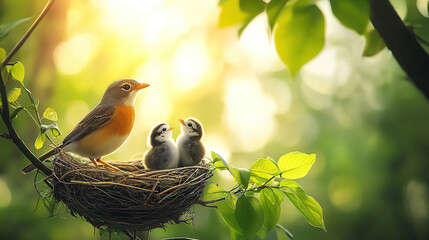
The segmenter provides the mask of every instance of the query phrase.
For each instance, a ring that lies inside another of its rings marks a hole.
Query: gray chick
[[[152,128],[151,132],[148,139],[148,143],[151,147],[146,153],[144,157],[144,164],[147,169],[152,170],[159,170],[166,169],[177,168],[179,163],[179,155],[178,150],[172,138],[172,127],[167,124],[163,122],[158,124]]]
[[[180,157],[179,162],[180,167],[188,166],[192,166],[200,163],[205,155],[205,149],[203,144],[201,140],[204,134],[203,127],[201,123],[197,119],[189,118],[185,120],[179,119],[181,126],[181,133],[177,139],[177,149],[178,147]]]

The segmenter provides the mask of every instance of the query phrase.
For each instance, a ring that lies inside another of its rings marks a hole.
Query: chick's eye
[[[128,84],[126,84],[122,86],[122,90],[123,89],[126,91],[130,90],[131,86]]]
[[[190,127],[192,127],[192,124],[190,123],[186,124]]]
[[[166,131],[168,129],[164,127],[162,130],[162,131]]]

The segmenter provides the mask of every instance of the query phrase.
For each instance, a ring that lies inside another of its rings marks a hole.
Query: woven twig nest
[[[207,165],[154,171],[145,170],[142,165],[136,162],[125,162],[109,163],[123,171],[104,168],[97,169],[91,164],[78,162],[67,154],[55,155],[52,164],[54,175],[52,179],[55,199],[63,202],[70,210],[72,215],[80,215],[97,228],[105,226],[131,231],[144,231],[160,227],[164,227],[167,222],[178,223],[192,219],[189,208],[193,204],[198,202],[206,182],[213,175]]]

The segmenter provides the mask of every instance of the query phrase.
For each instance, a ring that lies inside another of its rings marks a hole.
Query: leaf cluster
[[[227,171],[232,175],[236,184],[231,190],[225,190],[217,184],[213,183],[207,186],[203,199],[204,200],[225,199],[218,203],[218,208],[224,220],[231,229],[231,239],[252,239],[256,236],[263,238],[271,230],[276,227],[283,231],[291,240],[293,238],[292,234],[283,227],[278,224],[281,213],[281,204],[287,197],[312,226],[321,228],[325,230],[322,209],[313,197],[307,195],[301,186],[294,180],[304,177],[308,172],[316,160],[315,154],[306,154],[299,152],[293,152],[283,155],[277,162],[268,157],[259,159],[251,165],[250,169],[239,168],[227,163],[223,158],[212,151],[212,165],[215,171]]]
[[[240,36],[244,30],[253,19],[261,14],[266,14],[269,28],[269,32],[273,37],[277,53],[280,58],[289,69],[290,73],[294,76],[304,65],[317,56],[324,47],[325,41],[325,16],[317,4],[317,0],[271,0],[267,2],[260,0],[222,0],[218,3],[221,9],[218,24],[221,27],[228,27],[240,24],[241,26],[238,32]],[[363,56],[374,56],[385,48],[385,43],[379,35],[369,23],[369,5],[368,0],[330,0],[331,10],[340,23],[346,27],[365,37],[366,44],[363,50]]]
[[[47,138],[50,140],[47,135],[48,129],[53,137],[57,137],[61,134],[58,126],[56,122],[58,119],[57,114],[53,108],[46,108],[42,115],[39,114],[39,102],[34,97],[30,90],[24,85],[25,73],[25,67],[20,61],[11,63],[6,63],[4,68],[1,69],[3,83],[7,91],[7,101],[11,109],[13,109],[9,117],[12,123],[18,117],[21,112],[27,113],[37,126],[40,131],[35,141],[34,145],[36,149],[40,149],[44,144]],[[8,35],[15,27],[29,19],[30,18],[24,18],[11,23],[1,24],[0,27],[0,41]],[[0,62],[4,61],[6,57],[6,51],[0,47]],[[25,92],[29,100],[30,101],[21,101],[23,91]],[[0,107],[3,112],[2,101],[0,103]],[[29,102],[29,104],[23,104],[23,102]]]

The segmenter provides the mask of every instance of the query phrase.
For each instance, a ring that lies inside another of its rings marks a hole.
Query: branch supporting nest
[[[64,154],[55,155],[52,164],[54,174],[52,178],[55,199],[64,202],[74,216],[78,215],[84,218],[95,227],[107,226],[121,229],[125,231],[145,231],[160,227],[164,228],[166,223],[174,223],[187,222],[193,219],[193,215],[190,210],[191,205],[204,203],[200,199],[207,181],[212,175],[208,166],[197,166],[155,171],[151,171],[144,169],[140,162],[109,162],[122,171],[115,171],[111,169],[97,169],[91,164],[78,162],[68,155]],[[203,205],[209,207],[214,206]]]

